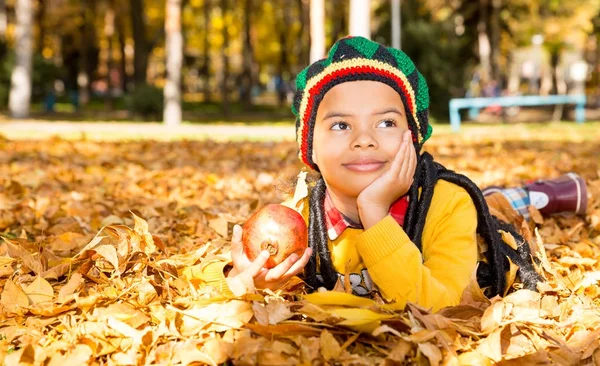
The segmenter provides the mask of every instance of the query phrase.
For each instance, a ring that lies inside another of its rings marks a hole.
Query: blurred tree
[[[6,5],[5,0],[0,0],[0,60],[5,58],[6,52],[6,32],[8,23],[7,20],[7,16]]]
[[[222,35],[223,43],[221,49],[222,73],[221,88],[222,108],[223,114],[227,117],[229,114],[229,89],[228,87],[230,66],[229,63],[229,27],[228,0],[221,0],[220,5],[223,22],[222,27]]]
[[[479,61],[473,45],[477,43],[476,20],[472,27],[473,32],[468,33],[458,26],[462,24],[463,15],[454,11],[444,0],[426,4],[418,0],[403,0],[402,5],[401,19],[402,29],[401,38],[402,50],[409,55],[428,82],[431,100],[430,109],[431,115],[436,118],[447,119],[448,113],[448,100],[454,96],[464,96],[472,68]],[[391,28],[391,13],[389,3],[384,2],[376,10],[376,16],[379,21],[379,25],[374,34],[374,39],[385,44],[390,44]],[[475,15],[478,4],[475,2]]]
[[[182,119],[181,102],[181,72],[183,57],[183,38],[181,30],[181,22],[182,0],[166,0],[166,6],[165,27],[166,41],[165,45],[166,57],[166,83],[164,89],[164,109],[163,120],[166,125],[170,126],[179,125]]]
[[[9,98],[9,109],[13,118],[28,118],[31,99],[32,80],[31,79],[33,47],[33,7],[32,0],[16,0],[15,8],[16,18],[15,41],[15,49],[16,61],[12,71],[11,82],[11,86]]]
[[[35,45],[35,49],[37,53],[42,53],[44,48],[44,41],[46,33],[45,14],[46,16],[46,2],[43,0],[38,0],[37,3],[36,19],[34,24],[37,25],[38,30]]]
[[[324,57],[325,53],[325,23],[324,4],[324,0],[310,0],[310,40],[311,44],[310,51],[310,64]]]
[[[329,2],[330,6],[327,13],[331,15],[332,29],[331,33],[330,42],[328,42],[327,48],[329,48],[340,38],[348,34],[348,19],[349,15],[348,8],[348,0],[334,0]]]
[[[148,56],[151,48],[147,38],[146,21],[144,15],[144,4],[143,0],[130,0],[130,12],[134,44],[134,82],[136,86],[146,84],[147,78]]]
[[[276,86],[279,104],[282,105],[286,102],[287,91],[287,87],[289,80],[290,62],[288,54],[289,50],[288,41],[291,38],[289,32],[291,21],[291,17],[290,13],[291,7],[290,0],[278,0],[280,3],[277,9],[277,32],[279,39],[279,60],[277,70]]]
[[[254,74],[255,67],[254,54],[252,40],[251,28],[253,8],[253,0],[244,0],[243,11],[243,45],[242,54],[243,58],[242,65],[242,72],[240,76],[240,101],[246,109],[252,104],[252,91],[254,84],[255,77]]]
[[[203,34],[203,62],[201,68],[201,73],[204,77],[203,89],[204,99],[205,102],[210,102],[211,98],[210,81],[210,44],[209,40],[211,20],[211,0],[205,0],[202,8],[203,14],[203,27],[204,25]]]
[[[391,35],[392,40],[391,44],[393,48],[401,49],[401,0],[392,0],[391,17],[391,26],[392,30]]]
[[[371,0],[350,0],[349,21],[349,35],[356,36],[362,36],[366,38],[371,38],[371,31],[370,12]]]
[[[127,14],[124,8],[127,4],[120,2],[113,2],[112,5],[116,14],[115,19],[115,29],[117,34],[119,54],[119,70],[120,80],[121,84],[120,87],[123,92],[127,92],[128,89],[129,77],[127,70],[126,38],[124,16],[123,14]]]
[[[130,0],[130,14],[132,30],[132,34],[134,43],[134,82],[136,87],[140,85],[148,82],[147,76],[149,56],[153,49],[164,35],[164,26],[158,27],[153,37],[149,38],[148,33],[147,14],[150,14],[146,8],[147,3],[142,0]],[[153,13],[155,12],[153,8]]]

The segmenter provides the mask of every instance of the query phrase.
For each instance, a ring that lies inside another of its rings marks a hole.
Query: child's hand
[[[243,249],[243,245],[241,240],[242,234],[242,229],[238,224],[233,228],[232,242],[232,254],[233,268],[228,274],[227,279],[230,284],[242,285],[249,290],[253,290],[253,287],[258,288],[275,290],[281,287],[291,278],[301,272],[308,261],[312,253],[311,249],[308,247],[300,258],[297,254],[292,254],[281,263],[270,269],[263,268],[269,257],[269,252],[263,251],[252,263],[247,257]],[[232,289],[233,293],[237,292]]]
[[[392,203],[402,196],[407,193],[414,180],[414,175],[416,167],[416,153],[411,138],[411,132],[408,130],[404,133],[402,142],[398,151],[389,169],[385,172],[362,191],[357,198],[357,204],[360,218],[364,228],[367,229],[382,219],[389,213],[389,209]]]

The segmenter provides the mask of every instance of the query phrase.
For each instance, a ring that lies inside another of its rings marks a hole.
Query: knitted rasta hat
[[[296,137],[299,148],[299,156],[303,163],[313,169],[319,170],[312,160],[313,134],[318,106],[327,92],[335,86],[345,82],[363,80],[377,81],[387,84],[399,93],[406,111],[408,124],[418,151],[421,146],[431,135],[432,129],[428,122],[429,95],[425,78],[419,73],[414,64],[406,54],[394,48],[387,48],[380,44],[361,37],[346,37],[336,42],[329,51],[327,58],[314,62],[298,74],[296,81],[296,91],[292,107],[292,111],[296,117]]]

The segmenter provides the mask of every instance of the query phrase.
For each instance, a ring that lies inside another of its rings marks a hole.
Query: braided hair
[[[450,170],[435,161],[428,152],[420,153],[422,145],[431,135],[432,129],[428,122],[429,97],[426,81],[406,54],[394,48],[387,48],[377,43],[361,37],[347,37],[336,42],[325,59],[317,61],[302,71],[296,79],[296,90],[292,110],[296,116],[296,135],[299,148],[299,157],[311,169],[320,171],[312,159],[312,139],[318,106],[326,92],[334,86],[347,81],[366,80],[378,81],[388,85],[398,92],[407,112],[408,126],[412,133],[417,159],[414,180],[408,192],[409,202],[403,227],[407,235],[422,253],[422,237],[435,186],[440,179],[462,187],[469,194],[477,211],[477,233],[487,243],[486,260],[478,265],[477,276],[480,287],[485,289],[488,296],[503,295],[506,287],[506,274],[510,265],[507,258],[519,267],[518,274],[526,289],[534,290],[541,277],[536,271],[533,263],[529,245],[513,226],[503,222],[492,215],[480,189],[467,177]],[[305,268],[305,280],[313,290],[321,286],[331,290],[337,281],[337,274],[333,265],[327,239],[324,206],[326,191],[325,181],[322,176],[312,189],[310,197],[308,240],[313,253]],[[508,232],[519,242],[516,250],[504,243],[500,230]]]

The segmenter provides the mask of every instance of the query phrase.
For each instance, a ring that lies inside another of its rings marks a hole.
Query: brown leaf
[[[73,273],[73,274],[66,285],[62,287],[59,291],[57,302],[60,303],[64,303],[67,299],[69,297],[80,287],[80,285],[84,283],[83,276],[79,273]]]
[[[21,288],[21,287],[9,279],[6,282],[4,288],[0,297],[0,302],[9,312],[18,313],[23,311],[23,308],[27,308],[29,305],[29,299],[27,295]]]
[[[419,351],[422,353],[429,359],[430,365],[435,366],[439,365],[441,360],[442,360],[442,355],[440,349],[436,346],[430,343],[419,343],[418,346]]]
[[[46,280],[39,276],[31,283],[31,284],[24,289],[24,291],[27,295],[31,304],[35,305],[39,303],[46,302],[52,302],[54,294],[53,288]]]

